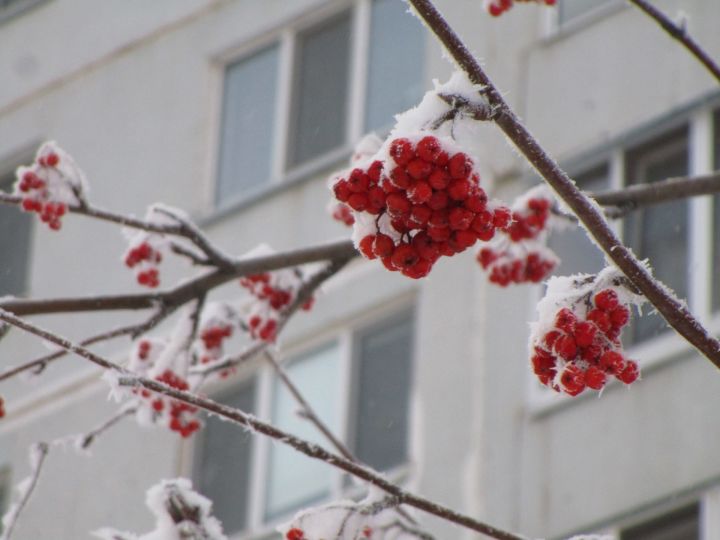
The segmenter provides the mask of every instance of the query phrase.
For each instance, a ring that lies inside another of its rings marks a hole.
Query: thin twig
[[[666,15],[647,1],[645,0],[627,0],[632,4],[649,16],[664,30],[674,39],[680,42],[720,83],[720,67],[714,60],[695,39],[690,36],[685,26],[675,23]]]
[[[235,422],[290,446],[311,458],[323,461],[376,486],[397,499],[399,504],[406,504],[462,526],[501,540],[525,540],[521,536],[502,530],[417,495],[404,490],[372,470],[326,450],[321,447],[279,429],[239,410],[196,395],[191,393],[177,390],[157,381],[139,376],[77,344],[61,336],[30,323],[4,310],[0,310],[0,319],[41,338],[62,347],[103,368],[114,371],[122,376],[119,380],[121,385],[141,386],[147,389],[186,403]]]
[[[32,469],[30,475],[25,481],[30,483],[23,487],[20,501],[11,507],[2,519],[4,527],[4,531],[0,540],[9,540],[15,527],[19,516],[29,500],[37,484],[44,462],[49,450],[49,445],[44,442],[37,442],[31,448],[30,452]]]
[[[80,444],[80,448],[86,449],[96,440],[98,436],[102,434],[126,417],[136,413],[138,407],[136,406],[122,408],[116,413],[98,426],[87,432],[83,435]]]
[[[618,268],[626,275],[673,328],[720,369],[720,342],[713,338],[682,302],[671,293],[669,288],[652,276],[649,270],[620,240],[591,200],[577,188],[572,180],[544,150],[511,109],[475,58],[451,28],[430,0],[408,0],[438,38],[458,65],[468,76],[471,82],[484,86],[484,94],[498,113],[495,121],[502,131],[571,209],[603,250]]]

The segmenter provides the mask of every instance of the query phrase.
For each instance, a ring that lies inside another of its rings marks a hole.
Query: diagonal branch
[[[369,468],[332,453],[317,445],[295,436],[242,411],[193,394],[175,389],[157,381],[136,375],[118,365],[67,339],[37,326],[0,309],[0,319],[52,343],[58,345],[107,370],[111,370],[121,375],[120,384],[128,386],[139,386],[191,405],[234,422],[289,446],[311,458],[322,461],[336,467],[381,489],[397,499],[398,504],[405,504],[429,513],[456,524],[500,540],[525,540],[524,538],[475,519],[403,489]]]
[[[438,38],[458,65],[468,76],[472,83],[484,86],[484,94],[493,106],[499,111],[495,121],[502,131],[571,209],[610,259],[633,283],[673,328],[713,363],[716,367],[720,368],[720,342],[714,339],[678,298],[673,295],[665,285],[653,277],[647,267],[640,262],[630,249],[624,246],[592,201],[578,189],[570,178],[544,150],[511,109],[475,58],[445,20],[430,0],[409,0],[417,12]]]
[[[690,36],[684,24],[679,24],[675,23],[666,15],[646,0],[627,0],[632,4],[649,16],[664,30],[674,39],[680,42],[699,62],[703,64],[708,71],[720,82],[720,67],[695,39]]]

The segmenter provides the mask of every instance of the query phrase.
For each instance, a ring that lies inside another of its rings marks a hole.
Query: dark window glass
[[[371,28],[370,32],[365,119],[364,130],[367,132],[387,127],[392,123],[394,115],[416,105],[423,94],[423,66],[425,59],[424,49],[426,33],[418,19],[409,15],[406,3],[396,0],[374,0],[371,9]]]
[[[350,13],[345,13],[301,34],[298,38],[293,80],[293,92],[287,162],[289,166],[298,165],[340,146],[345,142],[349,80],[351,23]]]
[[[233,423],[209,416],[206,425],[199,435],[200,439],[195,451],[195,467],[198,490],[213,501],[213,513],[222,522],[225,533],[232,533],[243,529],[247,526],[249,493],[251,474],[252,434]],[[255,381],[251,380],[218,399],[221,403],[252,413],[254,409],[255,395]]]
[[[555,271],[555,275],[569,275],[577,273],[597,273],[606,265],[603,253],[588,237],[586,231],[578,225],[574,225],[562,230],[551,233],[548,239],[548,247],[556,253],[561,261]],[[608,167],[604,165],[573,177],[578,187],[588,192],[600,192],[606,190],[609,185]]]
[[[712,309],[716,311],[720,308],[720,206],[720,195],[715,195],[713,199],[714,210],[713,213],[713,264],[711,269],[712,291]],[[720,170],[720,109],[714,115],[713,129],[714,128],[713,146],[714,156],[714,171]]]
[[[0,296],[7,295],[23,295],[26,291],[28,280],[30,250],[31,246],[32,216],[13,206],[0,204],[0,255]],[[14,175],[6,175],[0,182],[0,190],[10,193],[15,179]]]
[[[700,540],[700,528],[699,509],[697,504],[689,507],[677,510],[652,520],[627,529],[622,531],[620,537],[621,540]]]
[[[354,404],[351,447],[359,459],[378,470],[387,470],[405,462],[407,457],[408,423],[410,382],[412,378],[413,327],[411,316],[406,316],[386,322],[363,332],[356,339],[353,370],[355,374]]]
[[[219,205],[229,198],[240,196],[268,182],[271,172],[273,133],[275,121],[275,98],[277,82],[278,58],[278,46],[274,45],[226,67],[224,84],[223,113],[216,198]]]
[[[688,290],[688,203],[685,199],[646,207],[633,212],[624,220],[624,241],[641,260],[648,259],[655,276],[675,291],[679,298],[686,298]],[[687,130],[683,128],[631,151],[627,154],[626,173],[629,184],[656,182],[672,177],[685,176],[688,172],[688,147]],[[657,335],[667,329],[667,324],[659,315],[646,313],[635,318],[626,336],[629,342],[636,343]]]

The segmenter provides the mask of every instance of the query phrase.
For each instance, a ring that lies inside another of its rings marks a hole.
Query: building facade
[[[30,161],[39,143],[52,138],[73,155],[89,177],[94,204],[139,216],[156,200],[186,210],[223,250],[241,255],[263,241],[279,251],[319,243],[350,234],[327,214],[327,175],[346,164],[355,143],[369,131],[387,135],[394,114],[415,105],[435,79],[446,80],[453,70],[435,40],[400,0],[39,0],[0,1],[0,179],[7,190],[17,166]],[[358,456],[412,490],[500,527],[532,537],[562,538],[581,533],[606,533],[629,539],[720,539],[720,379],[715,368],[649,313],[623,336],[631,357],[639,359],[643,379],[629,388],[613,383],[602,394],[563,399],[540,387],[528,368],[528,327],[543,288],[527,285],[502,290],[490,284],[469,253],[439,262],[429,277],[416,282],[385,271],[379,264],[357,261],[327,283],[312,312],[298,315],[281,336],[278,350],[289,372],[328,423]],[[617,0],[561,0],[557,9],[520,4],[496,20],[487,15],[480,0],[442,0],[437,3],[537,138],[584,188],[598,190],[720,170],[720,89],[702,67],[646,17]],[[13,537],[17,539],[77,539],[104,525],[139,532],[151,529],[152,519],[143,502],[145,491],[160,479],[187,475],[212,500],[232,539],[265,539],[298,508],[355,494],[355,488],[339,473],[221,422],[209,421],[205,430],[186,441],[162,429],[148,431],[127,419],[104,434],[92,447],[92,458],[54,448]],[[0,207],[0,293],[37,298],[137,291],[137,285],[120,260],[126,244],[116,226],[71,216],[56,234],[9,207]],[[8,414],[0,423],[0,505],[9,505],[12,485],[28,474],[28,446],[94,428],[117,410],[96,368],[70,356],[49,366],[41,375],[0,382]],[[720,262],[720,211],[713,196],[645,208],[615,225],[625,240],[716,334],[720,327],[720,280],[713,279]],[[256,360],[213,389],[213,396],[317,441],[322,441],[301,419],[269,368]],[[473,150],[491,194],[508,201],[538,180],[492,125],[481,125]],[[667,13],[686,12],[689,31],[716,57],[720,57],[720,4],[714,0],[659,0],[653,3]],[[33,320],[74,340],[136,319],[137,313],[36,316]],[[581,233],[567,230],[550,241],[563,260],[560,273],[598,270],[603,258]],[[37,340],[13,330],[0,344],[0,371],[47,351]],[[475,538],[473,534],[421,514],[420,523],[439,538]],[[195,271],[182,262],[166,261],[162,284],[171,284]],[[124,344],[110,343],[97,349],[119,360]],[[213,293],[214,299],[240,293],[230,284]]]

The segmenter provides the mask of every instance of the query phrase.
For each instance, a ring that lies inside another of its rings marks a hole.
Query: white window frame
[[[579,31],[616,12],[628,7],[623,0],[606,0],[603,4],[593,8],[563,24],[560,21],[560,15],[559,6],[546,9],[542,21],[544,39],[551,41]]]
[[[352,395],[352,374],[353,348],[355,336],[385,320],[393,320],[405,317],[416,322],[413,298],[401,298],[365,313],[339,326],[326,329],[283,348],[283,362],[289,362],[334,343],[338,344],[340,356],[339,383],[346,391],[341,393],[342,397],[338,435],[341,441],[348,441],[350,426],[349,417]],[[276,527],[289,519],[297,510],[291,511],[289,515],[280,516],[267,522],[264,516],[270,446],[277,443],[266,437],[258,436],[252,439],[250,463],[251,475],[248,497],[249,503],[246,528],[231,535],[231,540],[261,540],[274,537]],[[272,367],[263,362],[255,369],[249,369],[245,380],[255,376],[255,408],[253,414],[262,419],[270,419],[272,414],[273,383],[276,375]],[[333,469],[333,479],[329,497],[317,505],[359,494],[357,488],[347,486],[343,481],[344,475],[339,469]],[[382,473],[394,482],[405,482],[409,476],[412,459],[412,433],[407,433],[407,459],[405,463]],[[184,445],[182,467],[188,477],[193,477],[193,444],[190,440]],[[241,381],[235,380],[231,383],[220,382],[217,387],[217,393],[224,393]],[[330,443],[320,443],[332,452],[336,452]],[[412,397],[410,397],[407,410],[411,414]],[[412,422],[408,422],[408,427],[412,426]]]
[[[713,313],[711,304],[712,282],[713,207],[712,196],[692,197],[688,201],[688,266],[694,269],[688,284],[688,305],[691,311],[710,332],[716,335],[720,332],[720,310]],[[625,158],[627,153],[642,144],[684,125],[688,126],[689,175],[699,175],[713,172],[713,114],[720,109],[720,103],[716,101],[698,107],[690,113],[661,124],[629,140],[615,144],[607,153],[610,173],[610,189],[622,188],[625,181]],[[680,336],[671,330],[659,336],[629,347],[626,351],[629,357],[640,359],[641,370],[646,373],[658,365],[691,355],[694,348]],[[534,374],[528,369],[526,401],[531,414],[542,415],[560,407],[568,406],[593,396],[596,392],[586,392],[576,397],[565,396],[541,385]],[[617,223],[612,223],[614,230],[622,237],[622,227]],[[542,288],[535,288],[535,300],[542,298]],[[608,386],[620,384],[615,379],[609,379]],[[535,320],[537,316],[533,307],[530,320]],[[603,162],[593,161],[593,166]],[[644,312],[652,308],[644,306]],[[582,168],[579,172],[593,167]]]
[[[227,67],[233,63],[248,58],[265,47],[277,44],[279,53],[275,110],[275,119],[273,130],[270,179],[250,192],[230,197],[228,201],[218,204],[217,199],[218,152],[220,145],[220,127],[222,123],[223,84],[216,84],[215,115],[211,178],[209,197],[212,209],[220,211],[255,199],[281,187],[309,177],[342,162],[350,155],[355,144],[366,133],[363,129],[367,94],[365,79],[368,71],[370,28],[372,9],[372,0],[343,0],[331,2],[296,19],[283,27],[265,32],[260,39],[249,41],[241,47],[217,58],[218,81],[222,81]],[[346,113],[348,120],[345,128],[344,141],[336,148],[296,166],[287,166],[293,84],[293,68],[298,46],[298,36],[344,12],[349,12],[351,29],[350,48],[349,90]]]

